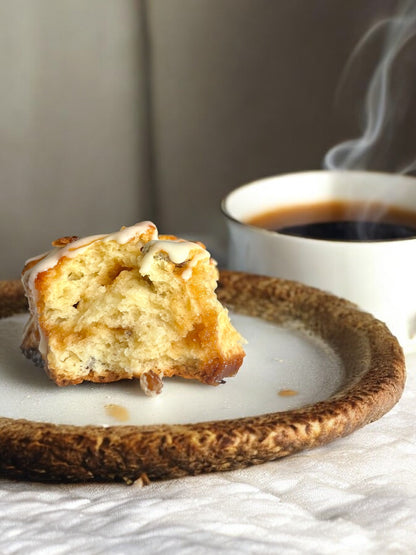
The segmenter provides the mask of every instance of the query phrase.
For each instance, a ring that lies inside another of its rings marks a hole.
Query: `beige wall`
[[[0,181],[1,185],[0,230],[1,278],[17,276],[24,259],[47,249],[54,237],[70,234],[98,233],[132,223],[148,215],[146,126],[142,31],[140,4],[133,0],[0,0]]]
[[[55,236],[105,232],[145,218],[154,219],[163,232],[215,235],[210,249],[224,244],[225,228],[218,206],[222,197],[236,185],[265,175],[320,167],[326,150],[337,142],[359,133],[357,99],[363,94],[371,66],[366,62],[361,65],[356,85],[350,87],[335,111],[333,101],[338,80],[352,47],[368,27],[384,15],[393,13],[397,0],[0,0],[0,176],[1,182],[0,227],[1,278],[17,277],[24,259],[44,250]]]

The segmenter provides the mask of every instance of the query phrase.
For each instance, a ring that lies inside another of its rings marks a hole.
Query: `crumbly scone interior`
[[[195,258],[191,268],[189,260],[176,265],[162,249],[154,253],[149,264],[146,248],[139,248],[135,240],[121,246],[117,241],[97,241],[72,258],[63,258],[52,268],[37,277],[37,287],[41,292],[37,301],[40,328],[47,339],[47,366],[53,370],[54,378],[61,385],[89,380],[100,381],[136,377],[151,370],[161,376],[185,373],[190,378],[203,359],[209,365],[218,355],[219,345],[224,344],[226,350],[219,353],[221,357],[231,356],[240,335],[229,325],[227,312],[220,304],[213,292],[216,286],[217,270],[214,264]],[[146,269],[143,262],[147,255]],[[227,354],[227,344],[231,350]]]

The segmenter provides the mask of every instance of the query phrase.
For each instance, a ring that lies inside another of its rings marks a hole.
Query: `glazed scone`
[[[214,385],[237,372],[244,358],[243,339],[231,324],[227,311],[216,298],[218,270],[204,245],[179,239],[173,236],[159,236],[155,224],[143,222],[111,234],[83,238],[69,237],[55,241],[53,250],[27,262],[22,273],[22,279],[30,310],[30,318],[25,329],[21,347],[24,354],[46,370],[51,379],[61,386],[89,381],[96,382],[109,382],[125,379],[138,378],[145,393],[151,395],[161,392],[163,377],[179,376]]]

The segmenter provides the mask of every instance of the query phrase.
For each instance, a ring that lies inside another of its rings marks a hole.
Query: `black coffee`
[[[316,222],[302,225],[288,226],[275,230],[280,233],[288,235],[318,239],[322,239],[340,241],[380,241],[410,238],[416,236],[416,228],[409,226],[385,222],[359,221],[333,221],[331,222]]]
[[[247,223],[286,234],[296,236],[339,241],[381,241],[403,239],[416,237],[416,212],[393,206],[387,206],[380,203],[365,204],[361,202],[350,202],[338,200],[334,200],[319,203],[299,205],[277,208],[263,213],[251,218]]]

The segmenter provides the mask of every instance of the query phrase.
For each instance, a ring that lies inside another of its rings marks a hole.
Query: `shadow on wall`
[[[352,0],[343,3],[330,0],[298,0],[294,3],[265,0],[115,0],[83,2],[79,0],[44,1],[22,5],[22,1],[4,0],[0,6],[0,66],[2,74],[0,113],[0,129],[3,200],[0,207],[1,245],[4,260],[2,278],[17,277],[24,259],[48,248],[51,240],[60,235],[108,232],[141,219],[154,219],[162,232],[199,235],[223,246],[225,227],[219,209],[220,199],[234,186],[270,174],[321,167],[325,152],[339,141],[358,135],[360,104],[374,60],[374,52],[369,52],[359,65],[341,103],[334,107],[335,90],[349,54],[363,33],[377,20],[394,12],[399,2],[391,0]]]

